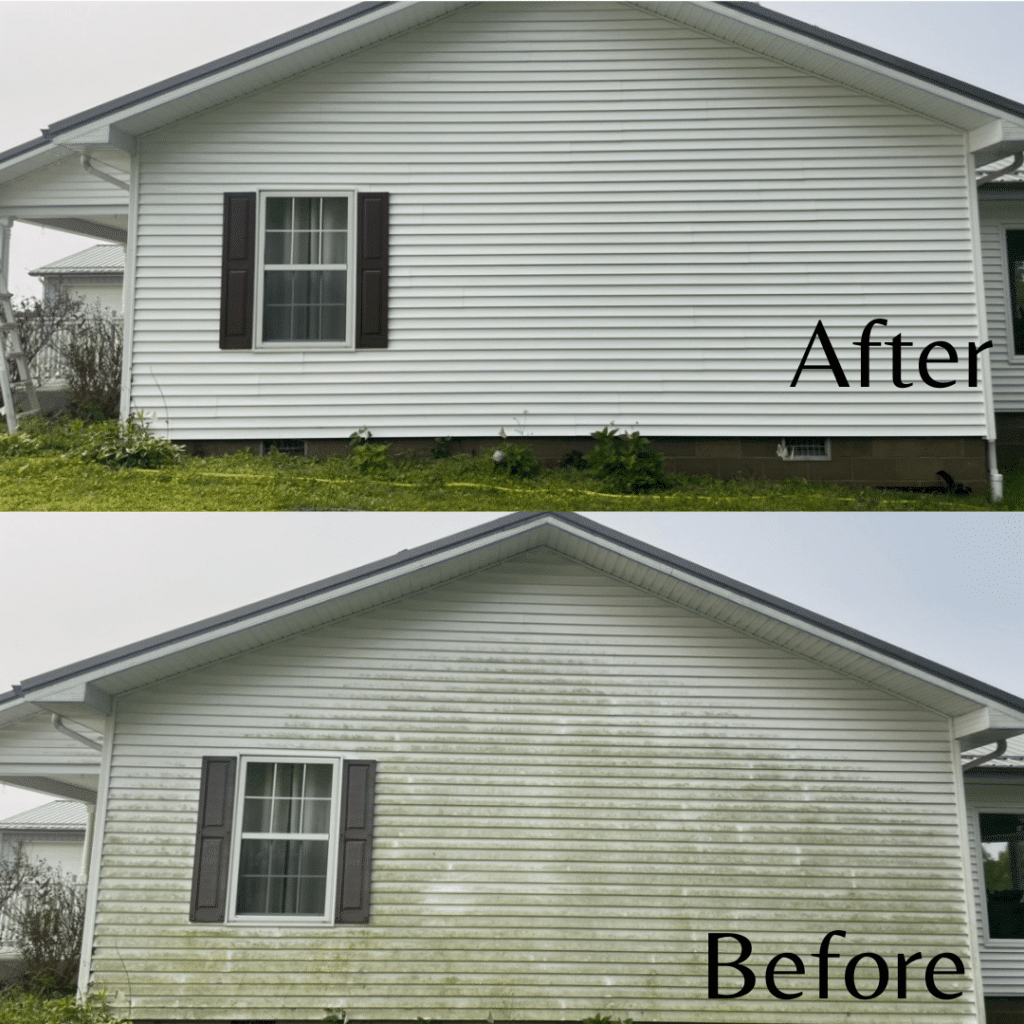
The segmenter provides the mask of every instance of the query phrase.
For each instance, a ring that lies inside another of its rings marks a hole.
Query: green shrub
[[[102,993],[97,995],[91,995],[80,1005],[74,996],[49,997],[19,988],[11,988],[0,994],[0,1024],[127,1024],[112,1014]]]
[[[497,449],[492,456],[495,471],[513,477],[531,477],[538,474],[540,467],[535,454],[530,446],[507,442]],[[499,460],[494,457],[500,452],[502,456]]]
[[[89,462],[95,462],[114,468],[159,468],[173,464],[180,459],[184,449],[167,439],[154,437],[149,431],[142,413],[138,413],[125,422],[107,421],[93,425],[86,430],[83,442],[66,453],[66,457],[74,457]]]
[[[648,439],[641,437],[639,433],[620,432],[611,424],[607,428],[594,432],[591,436],[595,441],[595,447],[585,458],[587,469],[617,492],[637,494],[665,488],[667,483],[664,471],[664,456],[653,447]]]
[[[452,436],[441,437],[435,438],[430,450],[430,459],[435,460],[447,459],[451,457],[454,440]]]

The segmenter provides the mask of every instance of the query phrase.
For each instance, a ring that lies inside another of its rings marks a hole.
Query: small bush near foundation
[[[441,437],[435,438],[429,452],[431,460],[437,460],[446,459],[451,457],[454,440],[452,436]]]
[[[540,469],[538,461],[534,452],[529,446],[510,442],[506,442],[491,455],[495,471],[511,477],[526,478],[536,476]],[[495,458],[500,452],[501,458]]]
[[[620,493],[640,494],[667,487],[664,469],[664,456],[653,448],[648,438],[642,438],[639,433],[620,432],[611,423],[608,427],[591,434],[595,441],[595,447],[585,458],[587,468],[600,479]]]
[[[20,988],[12,988],[0,993],[0,1024],[128,1024],[112,1014],[102,994],[89,996],[83,1004],[79,1004],[73,995],[59,997],[47,996]]]
[[[98,424],[87,435],[83,443],[67,451],[67,457],[76,457],[87,462],[96,462],[112,468],[144,468],[153,469],[172,465],[181,458],[185,449],[167,439],[154,437],[147,427],[144,416],[140,413],[123,422],[109,421]]]

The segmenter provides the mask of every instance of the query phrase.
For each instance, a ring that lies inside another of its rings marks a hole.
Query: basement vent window
[[[306,442],[302,440],[284,440],[266,440],[261,443],[261,455],[267,456],[271,451],[275,451],[285,455],[299,457],[306,455]],[[244,1024],[250,1024],[250,1022],[244,1022]]]
[[[777,454],[785,461],[831,461],[830,439],[821,437],[790,437],[782,439],[777,449]]]

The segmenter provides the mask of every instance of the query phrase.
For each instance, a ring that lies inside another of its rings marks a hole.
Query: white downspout
[[[976,161],[973,153],[969,151],[968,138],[965,134],[965,150],[968,181],[969,219],[970,219],[979,341],[987,340],[987,316],[983,259],[981,252],[981,226],[976,175]],[[991,499],[993,503],[1001,501],[1003,496],[1003,477],[998,471],[996,452],[996,431],[990,349],[986,349],[980,355],[981,384],[984,409]]]
[[[78,885],[83,888],[87,885],[91,863],[93,835],[95,826],[95,804],[86,804],[87,812],[87,821],[79,875],[77,881]]]

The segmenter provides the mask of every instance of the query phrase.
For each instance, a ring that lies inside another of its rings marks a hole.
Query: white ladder
[[[0,218],[0,392],[9,432],[16,433],[19,426],[19,415],[37,415],[41,410],[37,393],[21,343],[19,332],[11,301],[12,297],[7,290],[7,273],[11,227],[11,220]],[[11,380],[9,361],[13,361],[17,372],[17,380]]]

